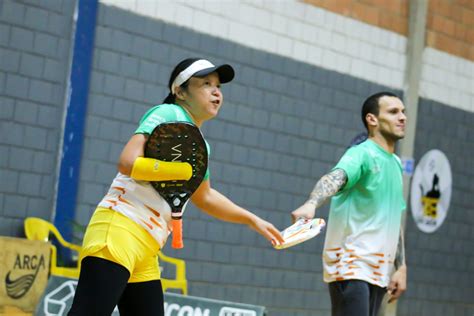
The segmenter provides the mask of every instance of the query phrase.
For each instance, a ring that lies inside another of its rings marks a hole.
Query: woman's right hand
[[[262,219],[255,215],[249,225],[251,228],[260,234],[264,237],[274,245],[278,244],[282,244],[284,241],[283,237],[281,235],[280,231],[276,228],[275,228],[273,224]]]
[[[310,203],[306,203],[301,206],[295,210],[291,212],[292,222],[296,222],[297,219],[301,218],[310,219],[314,218],[316,209],[315,205]]]

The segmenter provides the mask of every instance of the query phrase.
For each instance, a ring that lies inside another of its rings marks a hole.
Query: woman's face
[[[190,77],[187,89],[181,90],[181,94],[178,94],[178,99],[182,100],[186,109],[190,112],[192,116],[196,121],[197,124],[201,124],[204,121],[214,118],[217,114],[223,102],[223,96],[220,87],[220,81],[218,73],[214,72],[202,78],[196,77]]]

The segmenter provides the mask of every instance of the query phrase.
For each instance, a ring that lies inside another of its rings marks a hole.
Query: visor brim
[[[192,75],[194,77],[203,77],[213,72],[217,72],[218,75],[221,83],[227,83],[233,80],[233,79],[235,75],[234,69],[230,65],[226,64],[215,67],[212,67],[201,70]]]

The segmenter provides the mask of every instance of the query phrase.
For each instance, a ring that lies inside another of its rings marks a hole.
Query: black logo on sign
[[[17,254],[17,255],[13,269],[8,272],[5,279],[5,283],[8,296],[14,299],[19,299],[25,295],[29,290],[33,284],[40,268],[41,267],[45,268],[44,258],[42,254],[40,258],[36,255],[31,256],[27,255],[23,255]],[[35,271],[31,274],[24,275],[14,279],[11,278],[11,274],[13,270],[22,270]]]

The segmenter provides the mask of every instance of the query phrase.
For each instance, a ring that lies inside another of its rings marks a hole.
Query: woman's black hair
[[[190,58],[183,60],[178,64],[176,66],[173,70],[170,76],[168,86],[170,92],[169,92],[168,96],[164,99],[162,103],[172,104],[176,102],[176,96],[172,94],[171,89],[171,87],[174,81],[179,74],[193,63],[198,60],[203,59],[201,58]],[[189,83],[189,79],[182,84],[180,86],[186,89]]]
[[[385,96],[394,97],[398,98],[398,96],[390,92],[389,92],[383,91],[385,92],[380,92],[372,95],[369,97],[364,101],[362,109],[361,114],[362,121],[366,129],[368,130],[368,125],[366,119],[367,114],[370,113],[375,115],[376,116],[380,115],[379,114],[379,100],[380,98]]]

